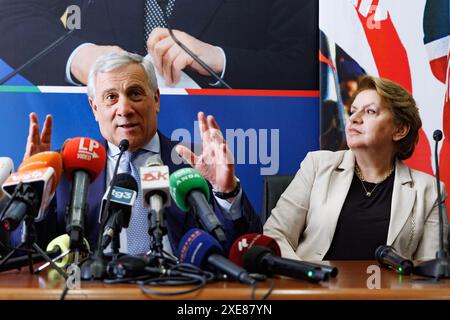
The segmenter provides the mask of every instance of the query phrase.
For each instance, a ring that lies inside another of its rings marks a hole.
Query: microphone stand
[[[117,230],[114,234],[111,241],[111,247],[112,253],[111,260],[114,261],[120,258],[125,253],[121,253],[120,250],[121,245],[120,242],[120,237],[121,229],[123,228],[118,228],[115,230]]]
[[[164,207],[155,209],[151,209],[148,216],[149,222],[149,228],[148,232],[150,236],[150,250],[146,254],[148,261],[148,266],[156,266],[160,268],[168,267],[168,265],[177,264],[178,262],[177,258],[167,252],[163,248],[163,238],[167,233],[167,228],[165,224],[165,217]]]
[[[436,173],[437,195],[439,218],[439,248],[436,254],[436,259],[424,262],[414,267],[413,274],[429,277],[433,277],[437,281],[442,278],[450,278],[450,266],[449,255],[448,251],[444,246],[444,239],[443,230],[444,226],[443,219],[442,198],[441,193],[439,172],[438,153],[438,142],[443,138],[442,131],[436,129],[433,134],[433,138],[435,141],[435,161]]]
[[[112,238],[111,244],[111,248],[113,253],[113,260],[114,260],[119,256],[120,252],[119,253],[120,247],[120,236],[119,238],[118,232],[115,232]]]
[[[82,278],[84,274],[84,280],[100,279],[104,279],[106,277],[106,273],[107,261],[101,247],[103,230],[107,221],[110,202],[112,195],[112,188],[115,184],[120,161],[121,158],[124,152],[128,150],[129,146],[129,140],[124,139],[119,142],[119,149],[120,151],[119,156],[115,165],[114,172],[112,178],[110,182],[110,187],[107,195],[107,199],[101,215],[102,219],[99,229],[97,243],[93,256],[84,262],[81,266],[81,270]]]
[[[45,251],[40,248],[36,242],[37,235],[34,220],[34,210],[29,210],[32,208],[32,204],[29,202],[26,204],[28,208],[22,227],[21,241],[20,245],[9,252],[0,262],[0,267],[4,266],[17,251],[23,251],[27,253],[29,270],[30,274],[34,274],[33,265],[34,264],[33,259],[34,256],[33,253],[36,253],[52,265],[53,268],[55,268],[61,276],[67,279],[66,273],[59,267],[56,264],[47,254]],[[1,215],[2,217],[10,206],[13,200],[20,189],[24,185],[21,182],[16,188],[10,200],[4,209]],[[22,197],[22,201],[26,202],[28,200]],[[13,264],[13,268],[17,268],[17,266]]]
[[[162,253],[163,245],[162,240],[163,236],[167,234],[167,229],[163,222],[164,210],[165,209],[161,208],[158,210],[151,209],[148,215],[149,224],[149,228],[148,232],[151,237],[150,248],[150,252]],[[163,219],[157,219],[161,217]]]
[[[0,272],[7,271],[15,269],[21,269],[21,267],[28,266],[28,255],[26,256],[22,256],[11,258],[4,264],[0,266]],[[63,258],[57,255],[61,253],[59,249],[55,249],[53,250],[44,252],[51,258],[54,258],[53,261]],[[32,259],[34,263],[38,263],[46,260],[45,259],[45,258],[38,253],[34,253],[33,255],[32,253]],[[40,270],[41,272],[41,267],[38,267],[40,268],[34,270],[33,273],[39,273]],[[51,263],[47,262],[44,264],[48,265]]]

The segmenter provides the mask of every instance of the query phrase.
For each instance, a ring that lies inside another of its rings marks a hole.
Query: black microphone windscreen
[[[124,139],[120,141],[119,146],[119,150],[123,152],[123,151],[127,151],[129,147],[129,141],[126,139]]]
[[[437,129],[438,130],[435,130],[433,134],[433,138],[435,141],[439,141],[442,140],[443,136],[443,134],[441,130]]]
[[[381,245],[377,247],[375,253],[375,257],[377,261],[381,266],[394,269],[396,272],[407,275],[411,273],[414,267],[414,263],[410,260],[405,258],[396,252],[396,250],[391,246],[385,245]]]
[[[390,248],[389,246],[385,245],[381,245],[377,247],[375,253],[375,257],[378,262],[381,263],[383,258],[387,252]]]
[[[266,247],[260,246],[254,246],[247,250],[243,256],[243,260],[242,260],[244,268],[248,271],[250,272],[259,273],[264,273],[264,270],[261,263],[261,259],[264,255],[269,254],[273,254],[272,250]]]
[[[130,174],[126,173],[122,173],[117,175],[116,180],[115,186],[116,186],[132,190],[138,192],[138,185],[135,179]]]

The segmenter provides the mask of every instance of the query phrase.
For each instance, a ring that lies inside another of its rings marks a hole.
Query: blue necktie
[[[133,162],[139,154],[139,150],[135,152],[125,152],[123,156],[127,165],[127,173],[131,174],[138,184],[138,195],[132,210],[129,226],[127,230],[127,244],[128,254],[135,255],[144,254],[148,252],[150,248],[150,238],[148,234],[148,210],[143,207],[142,189],[141,186],[139,172]]]

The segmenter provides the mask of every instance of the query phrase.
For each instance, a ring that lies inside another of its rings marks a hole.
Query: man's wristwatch
[[[238,179],[236,185],[235,189],[229,192],[221,192],[213,190],[214,195],[219,198],[222,199],[229,199],[237,196],[239,193],[241,189],[240,181]]]

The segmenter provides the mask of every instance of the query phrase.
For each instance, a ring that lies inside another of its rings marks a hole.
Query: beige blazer
[[[334,152],[328,151],[318,151],[308,153],[294,179],[282,195],[264,226],[264,234],[276,239],[281,249],[283,257],[294,259],[309,260],[322,260],[330,247],[335,231],[338,219],[353,178],[355,158],[351,150]],[[434,259],[439,245],[439,237],[437,197],[436,182],[433,176],[411,169],[397,159],[391,207],[391,214],[386,244],[391,245],[404,257],[415,260],[425,260]],[[446,246],[448,227],[447,212],[444,205],[444,237]],[[445,201],[446,195],[443,183],[441,183],[441,192]]]

